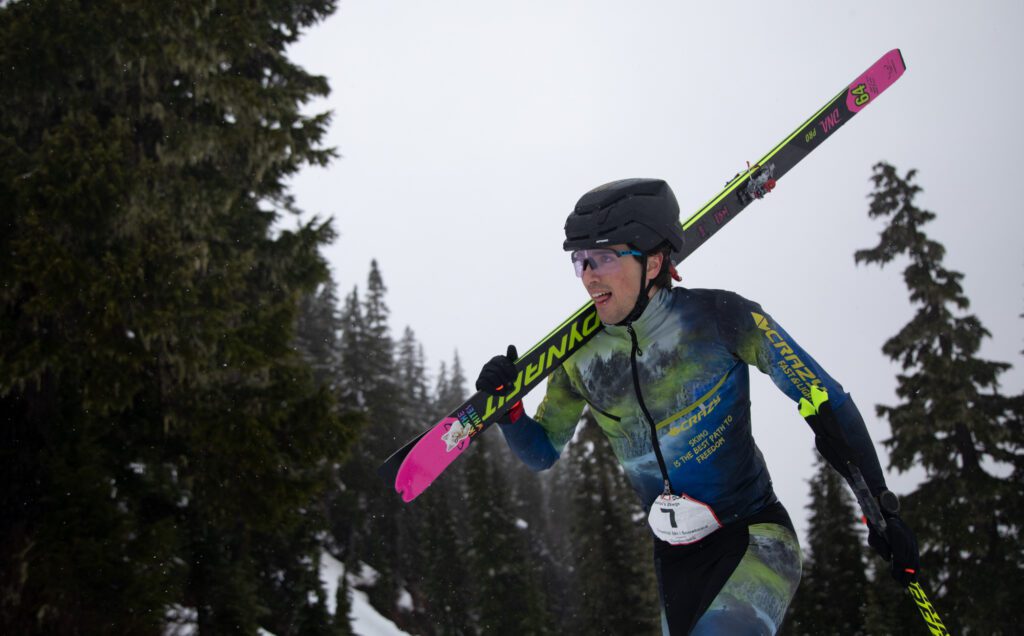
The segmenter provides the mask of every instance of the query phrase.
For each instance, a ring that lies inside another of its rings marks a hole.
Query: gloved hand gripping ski
[[[510,344],[505,355],[493,356],[482,368],[475,385],[476,389],[491,395],[503,397],[513,392],[518,373],[514,365],[519,356],[516,347]],[[516,422],[524,411],[521,400],[511,406],[508,410],[498,421],[503,424]]]
[[[869,523],[869,531],[868,542],[883,559],[891,563],[891,575],[901,586],[905,587],[916,581],[919,568],[919,551],[916,538],[910,529],[899,516],[886,516],[883,532]]]

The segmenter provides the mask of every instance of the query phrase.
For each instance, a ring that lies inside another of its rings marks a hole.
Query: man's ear
[[[646,278],[648,281],[653,279],[657,276],[661,269],[665,256],[663,252],[657,252],[659,253],[649,255],[647,259],[647,265]]]

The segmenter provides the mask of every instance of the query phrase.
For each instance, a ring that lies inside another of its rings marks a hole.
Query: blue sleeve
[[[537,421],[524,414],[513,423],[499,422],[499,426],[509,446],[519,459],[532,470],[537,471],[545,470],[551,467],[559,457],[559,453],[551,443],[545,430]]]
[[[846,399],[839,408],[833,410],[836,419],[846,438],[847,442],[857,455],[856,464],[860,469],[872,494],[877,496],[881,492],[887,488],[880,462],[862,417],[850,394],[845,394]]]
[[[777,323],[757,304],[733,293],[722,293],[716,308],[720,333],[736,356],[768,375],[780,390],[797,403],[801,397],[810,398],[810,386],[817,385],[828,392],[836,419],[849,445],[858,456],[857,463],[871,491],[876,494],[885,488],[885,481],[875,449],[861,415],[849,394]]]
[[[499,423],[508,444],[514,453],[532,470],[538,471],[550,468],[560,456],[562,450],[573,435],[585,403],[573,386],[563,365],[554,370],[548,378],[545,395],[533,419],[522,413],[514,417],[514,423]]]

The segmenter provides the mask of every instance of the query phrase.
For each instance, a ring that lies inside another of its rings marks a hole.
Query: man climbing
[[[886,487],[881,467],[861,416],[849,395],[758,305],[732,292],[673,287],[672,279],[679,280],[670,255],[683,247],[678,205],[667,183],[654,179],[626,179],[601,186],[583,195],[566,221],[564,245],[606,328],[550,375],[544,399],[532,419],[517,402],[499,423],[511,449],[533,470],[550,468],[571,438],[584,408],[588,405],[649,515],[666,634],[772,634],[778,630],[801,575],[801,552],[789,516],[775,495],[765,462],[751,434],[748,368],[754,365],[800,406],[815,432],[818,449],[847,480],[862,474],[866,498],[877,498],[885,522],[884,536],[872,529],[868,541],[891,563],[894,578],[907,585],[918,568],[918,549],[912,531],[899,519],[897,499]],[[498,396],[510,393],[516,378],[514,346],[492,359],[482,368],[476,388]]]

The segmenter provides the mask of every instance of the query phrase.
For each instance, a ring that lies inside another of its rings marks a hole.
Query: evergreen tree
[[[446,362],[440,361],[437,376],[437,381],[434,388],[434,412],[440,414],[438,419],[446,415],[459,404],[458,399],[453,400],[452,392],[449,387],[449,382]]]
[[[365,511],[369,524],[362,539],[363,557],[379,572],[377,583],[370,593],[370,599],[385,615],[397,619],[395,614],[403,580],[403,555],[405,546],[401,540],[396,516],[403,512],[395,507],[393,490],[376,476],[375,471],[380,461],[404,441],[399,434],[402,412],[400,406],[402,401],[396,380],[395,348],[388,323],[389,311],[385,298],[387,290],[377,263],[373,260],[368,274],[366,295],[363,302],[362,336],[359,353],[365,372],[359,379],[369,423],[360,441],[361,461],[354,464],[361,467],[363,478],[356,482],[360,491],[365,494]]]
[[[493,460],[499,440],[487,434],[476,437],[466,460],[465,478],[468,508],[469,557],[472,605],[469,612],[479,633],[494,634],[545,634],[549,628],[544,607],[543,589],[536,565],[526,555],[530,554],[530,544],[534,539],[513,513],[506,497],[505,479]]]
[[[290,542],[319,525],[302,517],[326,481],[321,467],[341,454],[349,436],[326,391],[318,390],[309,366],[292,351],[298,300],[328,278],[318,248],[333,236],[330,226],[313,220],[292,231],[275,231],[281,212],[295,211],[285,181],[305,164],[325,164],[334,154],[320,146],[328,117],[303,115],[299,107],[328,90],[324,78],[310,75],[290,62],[285,50],[304,30],[333,11],[332,0],[158,3],[44,1],[4,3],[0,11],[0,320],[0,410],[5,418],[0,535],[0,631],[7,633],[157,633],[171,609],[194,608],[199,632],[253,633],[274,609],[263,593],[269,578],[284,575],[294,590],[316,595],[320,582],[305,576],[308,553],[290,552],[283,571],[255,546],[265,542]]]
[[[408,432],[419,431],[431,422],[430,412],[431,408],[425,368],[425,361],[422,347],[417,341],[412,329],[406,326],[398,346],[396,357],[396,370],[395,375],[397,386],[401,388],[400,395],[404,397],[400,405],[403,412],[403,420],[408,421]]]
[[[340,313],[341,335],[339,341],[340,376],[338,385],[341,400],[357,409],[365,421],[355,448],[339,472],[335,491],[329,495],[326,503],[331,520],[332,542],[342,553],[342,560],[353,566],[363,562],[379,573],[374,582],[363,587],[370,601],[379,612],[401,625],[409,618],[401,616],[399,600],[407,591],[403,589],[410,538],[415,536],[415,527],[401,528],[398,517],[413,517],[404,507],[396,506],[394,490],[378,478],[376,470],[380,462],[400,444],[411,425],[406,420],[411,396],[400,383],[409,374],[416,374],[419,360],[396,358],[395,344],[390,335],[385,287],[377,262],[372,260],[364,299],[360,302],[358,288],[349,294]],[[413,393],[425,393],[425,378],[408,377],[414,384]]]
[[[337,407],[354,426],[365,424],[363,415],[350,393],[345,400],[340,335],[358,334],[359,320],[358,295],[355,289],[349,298],[344,319],[338,309],[335,282],[329,280],[303,298],[297,328],[296,347],[312,367],[318,385],[328,387],[332,393],[341,399]],[[350,616],[351,604],[347,579],[342,575],[335,596],[335,614],[329,617],[324,596],[318,591],[314,602],[308,597],[299,597],[294,589],[278,586],[268,591],[275,604],[283,606],[277,621],[269,626],[272,633],[328,634],[346,636],[351,634]],[[330,477],[331,487],[325,492],[319,505],[311,507],[311,511],[322,511],[329,529],[302,553],[313,556],[317,550],[325,550],[333,555],[353,559],[351,540],[353,523],[359,516],[355,493],[345,488],[340,461],[324,467]],[[301,575],[319,577],[319,572],[308,567]],[[285,553],[297,549],[292,545],[282,545],[278,549]],[[277,578],[274,583],[284,583],[287,579]],[[323,555],[316,555],[317,564]],[[355,315],[351,308],[355,303]]]
[[[883,351],[903,366],[898,378],[898,406],[876,406],[877,413],[889,421],[893,436],[886,441],[893,467],[902,471],[917,465],[927,473],[919,487],[904,499],[905,514],[921,543],[923,581],[951,632],[1006,634],[1018,632],[1015,599],[1024,586],[1024,544],[1021,540],[1024,446],[1019,410],[999,390],[998,377],[1010,365],[981,359],[976,353],[988,333],[976,316],[963,313],[970,305],[960,283],[964,275],[943,267],[945,249],[921,229],[936,216],[913,203],[921,188],[914,183],[914,169],[901,177],[893,166],[881,162],[874,167],[869,217],[889,220],[876,247],[856,252],[856,261],[884,265],[903,255],[910,262],[902,272],[916,310],[913,319],[883,345]],[[1000,476],[1008,465],[1013,470],[1009,478]]]
[[[440,414],[435,421],[447,415],[467,398],[466,380],[458,352],[455,350],[449,372],[449,366],[441,362],[435,391],[436,395],[436,411]]]
[[[574,446],[571,442],[562,453],[562,458],[550,469],[536,475],[540,484],[540,497],[534,500],[532,510],[526,510],[523,516],[530,524],[530,531],[539,553],[548,611],[548,623],[561,633],[573,633],[579,598],[576,591],[578,576],[575,544],[576,538],[572,530],[572,509],[581,486],[580,477],[571,460]],[[522,477],[522,465],[510,471],[511,479],[517,484]],[[646,558],[650,561],[650,553]]]
[[[575,439],[567,450],[571,477],[575,482],[572,494],[570,532],[576,566],[574,570],[574,595],[576,599],[572,613],[571,631],[575,633],[598,634],[655,634],[660,632],[659,611],[660,603],[651,565],[651,538],[646,519],[605,436],[591,413],[587,410]]]
[[[296,347],[313,368],[316,384],[330,387],[335,392],[339,391],[336,384],[340,375],[340,367],[338,338],[342,328],[337,305],[336,285],[332,279],[328,279],[312,293],[303,296],[298,319],[296,334]]]
[[[449,604],[452,615],[458,612],[458,603],[451,603],[443,597],[444,587],[435,585],[454,570],[446,561],[451,561],[451,546],[445,548],[439,560],[433,558],[431,537],[451,522],[446,513],[434,513],[442,508],[447,511],[441,487],[430,490],[432,495],[396,510],[397,540],[402,552],[399,559],[404,591],[408,592],[412,607],[398,607],[405,614],[398,617],[405,629],[420,634],[451,633],[450,629],[442,629],[441,624],[448,625],[445,613],[435,610]],[[402,390],[396,394],[394,407],[398,415],[395,424],[398,439],[405,441],[433,423],[432,400],[428,390],[422,348],[416,340],[413,330],[407,326],[396,346],[395,369],[395,385]],[[450,542],[454,537],[453,532],[444,538]]]
[[[410,544],[415,546],[416,561],[410,565],[406,578],[414,598],[418,617],[418,632],[425,634],[471,634],[472,588],[476,577],[470,577],[464,556],[467,552],[467,544],[460,529],[460,517],[455,511],[463,500],[456,498],[458,484],[449,479],[435,485],[412,505],[415,515],[402,515],[402,527],[414,535]]]
[[[360,379],[366,397],[368,409],[379,423],[388,423],[387,427],[379,425],[374,428],[375,432],[392,434],[383,448],[389,449],[399,442],[394,425],[398,423],[399,390],[396,380],[395,348],[388,323],[389,311],[385,299],[387,289],[376,261],[372,260],[368,276],[367,289],[363,310],[363,329],[360,356],[365,366],[365,374]]]
[[[339,318],[340,335],[337,355],[340,367],[338,396],[340,401],[354,410],[365,411],[366,400],[364,396],[363,381],[367,374],[364,358],[362,354],[365,328],[363,313],[357,286],[346,296]]]
[[[263,627],[276,636],[333,636],[336,632],[328,608],[326,593],[321,585],[319,567],[321,557],[322,543],[318,535],[322,524],[315,513],[319,508],[311,506],[301,523],[296,524],[292,535],[266,535],[259,538],[253,549],[259,556],[259,562],[275,574],[260,580],[260,597],[269,610],[267,618],[261,621]],[[296,555],[302,555],[303,559],[295,559]]]
[[[326,538],[327,546],[333,555],[348,566],[357,566],[358,539],[365,533],[365,495],[357,488],[361,478],[366,478],[359,471],[367,469],[365,464],[354,464],[358,459],[353,452],[343,463],[332,466],[332,488],[325,493],[323,505],[328,522],[329,532]],[[355,415],[362,424],[357,435],[361,436],[367,420],[364,406],[365,402],[359,389],[359,378],[363,368],[359,350],[362,337],[362,316],[358,290],[354,288],[345,298],[344,305],[338,315],[338,327],[337,350],[331,353],[337,365],[332,384],[341,409]]]
[[[809,526],[801,584],[788,612],[784,633],[794,635],[809,635],[835,633],[854,635],[878,632],[867,632],[865,624],[865,611],[868,601],[868,586],[863,548],[863,535],[858,526],[860,514],[843,478],[817,454],[815,476],[810,481]]]
[[[332,622],[334,629],[334,636],[353,636],[351,624],[351,612],[352,608],[351,599],[351,589],[348,582],[346,574],[342,574],[339,578],[335,598],[335,610]]]
[[[566,508],[551,507],[545,488],[545,478],[551,471],[535,472],[522,463],[508,447],[500,432],[486,433],[493,441],[490,462],[502,476],[502,492],[509,514],[526,540],[526,551],[522,555],[523,565],[540,594],[538,609],[545,614],[537,618],[547,631],[558,633],[565,624],[564,597],[567,588],[564,583],[571,574],[566,568],[573,566],[571,556],[565,553],[559,554],[559,547],[549,541],[548,527],[554,529],[557,534],[565,537],[568,547]]]
[[[409,629],[419,634],[454,634],[467,633],[466,606],[468,584],[465,564],[457,556],[464,552],[466,543],[460,531],[461,516],[458,511],[464,490],[457,479],[457,468],[414,502],[399,511],[398,520],[399,543],[403,546],[403,579],[413,601]],[[406,327],[397,349],[397,378],[402,398],[400,403],[402,440],[411,438],[439,420],[448,413],[438,411],[434,398],[428,390],[423,350],[416,340],[412,328]],[[443,378],[445,384],[463,388],[463,380]]]

